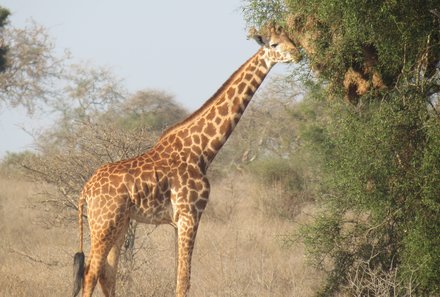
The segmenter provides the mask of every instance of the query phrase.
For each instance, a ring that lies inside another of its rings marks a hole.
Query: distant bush
[[[295,164],[290,164],[289,160],[281,159],[263,159],[255,162],[251,163],[249,167],[254,174],[266,184],[269,185],[275,183],[281,183],[287,192],[298,192],[303,190],[304,186],[304,180],[303,178],[295,167]]]
[[[4,176],[18,178],[24,175],[25,171],[23,167],[24,161],[35,154],[29,151],[25,151],[23,152],[17,152],[19,153],[11,152],[7,152],[5,156],[1,159],[0,166],[0,174]]]
[[[291,164],[289,160],[277,159],[263,159],[251,163],[248,168],[252,175],[263,184],[266,189],[267,196],[263,200],[264,212],[270,215],[278,217],[291,218],[295,217],[301,209],[301,205],[311,198],[304,192],[305,186],[305,181],[300,168],[296,168],[296,164]]]

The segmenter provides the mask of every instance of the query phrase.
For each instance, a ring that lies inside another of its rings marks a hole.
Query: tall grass
[[[267,215],[263,208],[268,204],[260,202],[270,196],[266,188],[247,175],[238,175],[214,182],[210,202],[202,220],[197,239],[193,259],[191,296],[203,297],[208,296],[312,296],[320,283],[320,274],[306,265],[302,246],[287,247],[283,246],[282,235],[292,232],[297,226],[290,221]],[[74,219],[63,224],[45,224],[53,215],[53,209],[39,202],[43,197],[35,196],[41,189],[39,185],[0,177],[0,296],[26,296],[30,297],[49,296],[65,296],[71,293],[72,279],[72,256],[78,245],[77,225]],[[131,266],[123,264],[117,286],[118,296],[174,296],[175,267],[174,232],[171,226],[161,226],[139,225],[137,234],[135,254],[136,262]],[[94,296],[102,296],[99,288]],[[76,213],[72,213],[72,218],[76,217]],[[297,219],[301,221],[301,214]]]

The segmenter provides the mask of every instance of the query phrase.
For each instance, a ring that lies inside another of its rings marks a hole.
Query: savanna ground
[[[276,201],[282,201],[282,192],[274,186],[266,188],[247,175],[237,173],[212,183],[211,197],[199,230],[193,259],[191,296],[312,296],[319,286],[322,274],[310,267],[306,261],[303,246],[299,243],[292,245],[284,241],[285,235],[292,234],[299,225],[307,222],[314,211],[312,205],[305,205],[295,219],[284,219],[268,211],[268,208],[277,209]],[[78,227],[74,210],[65,212],[55,209],[44,203],[45,197],[38,195],[45,186],[0,176],[0,296],[26,296],[33,297],[70,295],[72,286],[72,257],[78,247]],[[131,265],[121,264],[121,276],[118,282],[118,296],[173,296],[175,267],[174,250],[174,232],[171,226],[140,225],[137,230],[135,262]],[[54,213],[62,217],[71,219],[57,220]],[[88,233],[86,239],[86,253],[88,250]],[[102,296],[99,289],[94,295]]]

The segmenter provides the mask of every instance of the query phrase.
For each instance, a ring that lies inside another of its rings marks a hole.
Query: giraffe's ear
[[[266,43],[266,39],[261,35],[260,35],[256,29],[257,28],[251,27],[248,33],[248,38],[252,38],[257,41],[257,42],[260,46],[264,46]]]
[[[261,46],[262,46],[266,45],[265,38],[261,35],[255,35],[251,37],[260,45]]]

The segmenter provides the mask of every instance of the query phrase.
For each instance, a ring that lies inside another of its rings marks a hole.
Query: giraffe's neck
[[[228,138],[240,119],[245,109],[258,88],[261,84],[273,65],[265,60],[265,51],[262,47],[258,52],[240,67],[204,105],[183,121],[165,131],[157,145],[176,145],[180,151],[186,150],[199,158],[202,167],[205,171]]]

